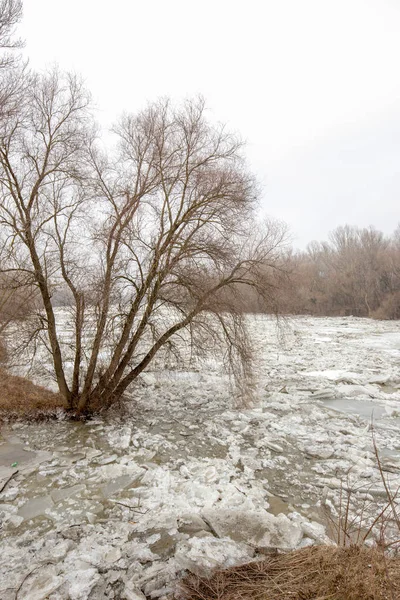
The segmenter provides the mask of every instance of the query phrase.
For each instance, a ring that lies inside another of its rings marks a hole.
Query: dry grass
[[[51,416],[60,408],[65,408],[65,404],[61,396],[35,384],[25,378],[12,375],[3,369],[0,369],[0,419],[6,419],[18,417],[36,418],[46,416]]]
[[[1,336],[0,339],[0,365],[3,364],[3,365],[6,364],[8,357],[7,348],[5,343]]]
[[[355,546],[346,547],[322,546],[313,546],[230,569],[216,571],[210,578],[190,576],[181,585],[178,598],[190,600],[400,600],[400,558],[388,558],[379,547],[370,548]]]

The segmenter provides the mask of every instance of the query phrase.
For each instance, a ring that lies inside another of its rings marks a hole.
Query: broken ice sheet
[[[45,515],[48,510],[52,507],[54,503],[50,495],[42,496],[30,499],[19,509],[18,514],[26,520],[32,519],[38,516]]]

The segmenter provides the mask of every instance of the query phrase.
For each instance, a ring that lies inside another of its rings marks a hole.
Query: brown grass
[[[0,364],[4,364],[7,362],[8,356],[6,345],[4,342],[4,341],[0,336]]]
[[[35,384],[26,378],[15,376],[0,368],[0,419],[24,417],[33,418],[53,415],[60,408],[65,408],[64,402],[61,396]]]
[[[314,546],[271,557],[266,560],[215,572],[210,578],[190,576],[182,583],[177,598],[189,600],[400,600],[400,558],[388,558],[379,547],[370,548],[355,546],[346,547],[324,546]]]

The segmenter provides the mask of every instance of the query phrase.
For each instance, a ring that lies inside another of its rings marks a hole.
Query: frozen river
[[[0,597],[5,600],[17,598],[27,600],[79,600],[108,598],[133,600],[167,597],[184,570],[201,571],[217,566],[241,562],[272,548],[290,549],[325,539],[326,506],[334,513],[342,480],[357,487],[359,496],[381,502],[385,496],[373,449],[371,421],[384,468],[394,490],[400,483],[400,322],[383,322],[352,318],[293,318],[277,330],[274,319],[252,316],[250,325],[257,350],[257,404],[249,408],[234,408],[228,380],[217,362],[204,362],[196,371],[148,372],[131,392],[132,399],[123,414],[79,424],[61,421],[3,426],[0,439],[0,489],[12,475],[0,497],[1,540],[0,555]]]

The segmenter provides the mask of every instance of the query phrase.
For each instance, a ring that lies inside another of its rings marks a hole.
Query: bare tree
[[[2,126],[13,113],[21,100],[23,90],[29,78],[26,72],[26,66],[21,61],[20,55],[15,52],[23,46],[22,41],[15,37],[15,29],[22,16],[22,0],[0,0],[0,126]],[[21,284],[21,277],[8,277],[0,277],[0,352],[3,362],[6,356],[5,342],[2,335],[10,322],[26,314],[27,308],[32,305],[29,300],[32,290]],[[0,251],[0,262],[4,259],[1,246]],[[27,76],[24,82],[24,75]]]
[[[224,346],[227,365],[243,387],[248,376],[252,350],[246,331],[243,302],[237,300],[247,286],[261,296],[271,297],[273,290],[267,271],[276,268],[285,232],[282,226],[269,222],[260,230],[253,217],[258,191],[241,155],[241,142],[221,126],[211,126],[206,120],[203,100],[189,101],[177,109],[165,100],[150,105],[136,116],[125,115],[114,130],[119,141],[116,153],[107,155],[96,141],[87,94],[77,78],[53,72],[45,76],[35,76],[17,113],[3,125],[0,149],[0,215],[7,256],[7,273],[25,273],[37,286],[44,306],[35,334],[45,333],[59,390],[70,408],[82,412],[114,403],[156,356],[172,354],[178,359],[183,335],[187,346],[197,353]],[[70,316],[73,334],[66,344],[59,328],[51,296],[59,288],[69,290],[71,301]]]
[[[13,51],[20,48],[24,45],[21,40],[15,37],[15,29],[17,24],[21,21],[22,15],[22,0],[0,0],[0,47],[4,52],[0,59],[0,70],[15,66],[18,58]]]
[[[0,119],[4,120],[15,109],[15,105],[21,100],[21,92],[27,83],[23,78],[28,76],[26,70],[26,65],[21,60],[21,56],[17,51],[23,47],[23,43],[21,39],[16,38],[15,32],[16,26],[21,20],[22,16],[22,0],[0,0]]]

